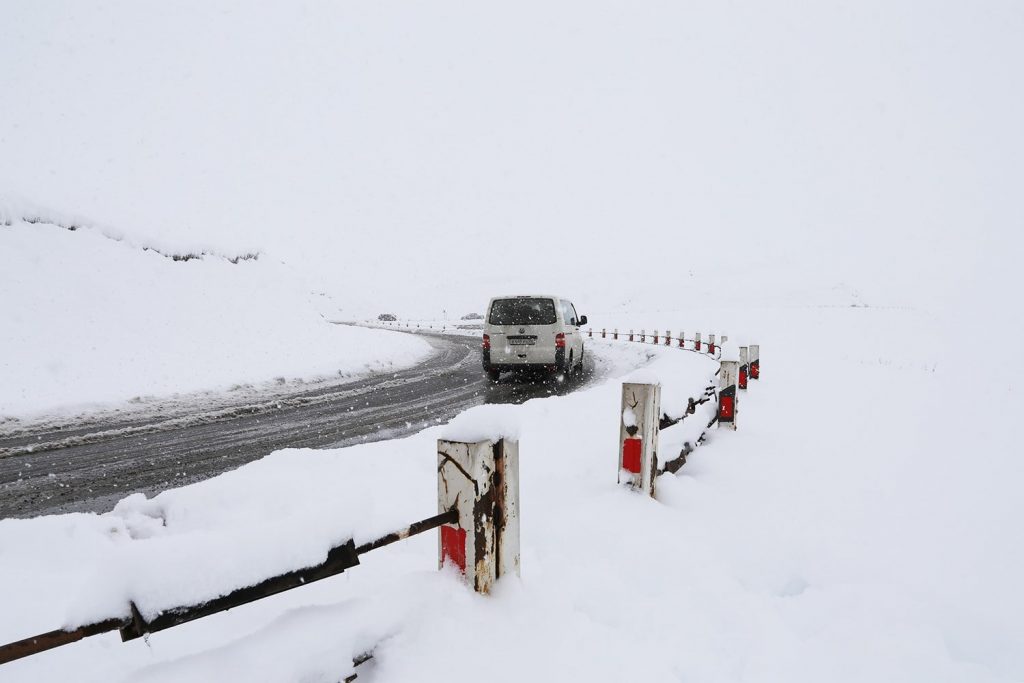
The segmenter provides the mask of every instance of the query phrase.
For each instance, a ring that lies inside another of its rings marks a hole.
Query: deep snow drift
[[[129,241],[117,241],[85,226],[72,231],[51,224],[16,221],[0,226],[0,301],[3,318],[0,351],[0,427],[11,426],[10,418],[38,417],[133,402],[135,408],[153,398],[198,391],[224,392],[242,385],[344,376],[411,365],[428,355],[429,345],[415,338],[329,324],[321,312],[324,307],[301,276],[267,256],[235,263],[215,255],[181,262]]]

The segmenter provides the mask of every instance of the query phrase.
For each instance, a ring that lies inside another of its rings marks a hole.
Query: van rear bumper
[[[500,361],[492,363],[490,350],[483,350],[482,364],[485,371],[497,370],[502,371],[534,369],[566,370],[565,348],[556,348],[553,362],[545,362],[534,359],[515,360],[504,358]]]

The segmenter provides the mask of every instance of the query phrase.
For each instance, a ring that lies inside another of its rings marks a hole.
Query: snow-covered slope
[[[328,324],[301,276],[267,256],[235,262],[216,255],[182,261],[130,241],[118,241],[86,226],[71,230],[51,224],[15,221],[0,227],[0,311],[3,317],[0,350],[0,418],[31,417],[197,391],[225,391],[240,385],[355,374],[413,364],[430,352],[426,342],[407,336]]]

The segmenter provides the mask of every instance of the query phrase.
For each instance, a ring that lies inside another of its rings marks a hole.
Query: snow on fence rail
[[[437,567],[454,566],[468,585],[478,592],[488,593],[495,582],[505,574],[519,574],[518,442],[507,438],[496,439],[471,442],[439,440],[437,444],[438,514],[358,546],[350,539],[329,549],[325,560],[316,565],[298,568],[251,585],[236,588],[226,594],[201,603],[164,609],[147,619],[133,601],[123,605],[118,616],[95,622],[69,626],[0,646],[0,665],[103,633],[118,631],[123,642],[139,638],[334,576],[359,565],[359,556],[387,545],[436,528],[441,528]],[[355,666],[370,656],[363,654],[352,661]]]

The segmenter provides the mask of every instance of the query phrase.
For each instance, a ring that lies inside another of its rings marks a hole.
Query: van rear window
[[[553,299],[535,298],[517,298],[515,299],[498,299],[493,302],[490,310],[488,322],[493,325],[546,325],[555,324],[557,320]]]

